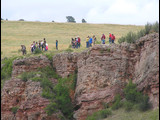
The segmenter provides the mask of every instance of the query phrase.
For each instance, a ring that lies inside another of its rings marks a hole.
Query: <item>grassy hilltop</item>
[[[98,41],[100,41],[100,39],[103,32],[106,36],[107,42],[108,40],[108,33],[110,32],[114,34],[115,34],[116,40],[116,44],[119,38],[124,35],[130,31],[136,32],[137,31],[143,28],[144,28],[144,26],[126,25],[103,24],[96,24],[68,23],[63,23],[43,22],[37,22],[17,21],[1,21],[1,56],[2,58],[6,57],[10,57],[14,55],[20,55],[22,54],[17,51],[21,48],[20,45],[22,44],[26,45],[28,53],[30,53],[30,46],[33,41],[38,41],[44,39],[42,38],[46,38],[46,40],[49,46],[49,51],[51,51],[55,50],[55,39],[59,40],[59,50],[64,50],[68,48],[72,37],[74,38],[78,36],[81,38],[82,46],[83,47],[77,51],[79,51],[84,50],[86,45],[85,40],[88,35],[91,36],[96,35]]]

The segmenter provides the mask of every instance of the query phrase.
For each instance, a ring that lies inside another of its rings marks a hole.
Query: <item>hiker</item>
[[[34,50],[33,45],[32,43],[30,47],[31,49],[32,54]]]
[[[94,34],[93,36],[93,40],[94,46],[96,42],[96,38]]]
[[[112,43],[114,43],[115,39],[115,37],[113,33],[112,35]]]
[[[41,42],[39,40],[38,47],[41,51]]]
[[[34,40],[33,43],[33,52],[35,50],[36,46],[35,47],[36,44]]]
[[[38,48],[38,43],[36,41],[35,48]]]
[[[103,33],[101,38],[102,44],[105,44],[105,35]]]
[[[80,49],[80,37],[78,35],[78,46]]]
[[[86,48],[90,47],[89,46],[89,35],[86,39]]]
[[[111,41],[112,35],[109,31],[109,43],[113,42]]]
[[[25,45],[21,45],[21,50],[23,55],[26,54],[26,49]]]
[[[43,52],[43,41],[41,39],[41,46]]]
[[[75,38],[75,48],[78,48],[78,40],[79,39]]]
[[[58,50],[58,40],[56,40],[56,50]]]
[[[74,40],[72,37],[71,42],[72,48],[74,48],[75,47]]]
[[[92,47],[92,37],[90,37],[89,42],[89,47]]]
[[[48,51],[48,44],[46,42],[46,47],[45,51]]]
[[[43,47],[46,52],[46,41],[43,42]]]

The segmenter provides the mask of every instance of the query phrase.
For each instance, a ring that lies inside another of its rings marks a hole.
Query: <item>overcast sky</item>
[[[83,18],[89,23],[101,23],[122,24],[144,25],[148,22],[152,23],[156,21],[160,22],[159,21],[159,0],[1,0],[1,18],[11,20],[16,20],[23,19],[29,21],[33,21],[50,22],[53,20],[56,22],[65,22],[67,21],[66,16],[73,16],[75,19],[77,23],[81,23],[82,18]]]

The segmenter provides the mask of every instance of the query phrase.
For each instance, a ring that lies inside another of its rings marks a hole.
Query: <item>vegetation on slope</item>
[[[148,96],[144,95],[140,92],[137,91],[136,84],[133,84],[131,80],[129,82],[124,89],[124,97],[125,97],[122,102],[122,99],[120,95],[115,96],[115,99],[112,105],[113,106],[108,106],[108,105],[104,103],[104,107],[105,109],[94,113],[90,116],[87,116],[89,117],[85,120],[98,120],[103,118],[107,118],[110,114],[111,116],[112,111],[110,110],[114,110],[113,111],[118,109],[122,107],[124,108],[122,109],[126,109],[124,110],[128,112],[132,110],[134,110],[132,111],[139,110],[141,112],[147,111],[150,107],[149,100]]]
[[[136,41],[137,40],[142,37],[146,35],[154,32],[159,33],[159,24],[160,23],[156,22],[152,24],[148,23],[146,24],[144,29],[142,29],[136,33],[135,33],[131,31],[124,36],[123,36],[120,38],[118,40],[119,43],[125,42],[130,43],[135,43]]]
[[[65,117],[65,118],[62,116],[58,116],[62,119],[66,119],[71,120],[73,119],[73,112],[74,110],[70,96],[70,92],[73,91],[74,91],[75,87],[75,82],[74,82],[76,78],[76,72],[74,75],[70,75],[70,76],[65,78],[61,78],[61,77],[57,75],[54,69],[50,67],[45,67],[47,68],[39,69],[38,71],[34,72],[25,72],[20,75],[20,77],[23,81],[28,82],[26,81],[31,80],[36,82],[40,82],[41,87],[43,88],[42,93],[42,97],[46,98],[50,100],[50,104],[45,108],[45,110],[48,115],[52,115],[52,114],[57,112],[60,110],[63,114]],[[58,80],[58,83],[55,85],[54,86],[50,79],[53,78],[54,78]]]

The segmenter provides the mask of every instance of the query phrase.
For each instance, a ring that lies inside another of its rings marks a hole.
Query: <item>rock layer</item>
[[[11,80],[6,81],[3,88],[1,98],[1,119],[4,120],[59,120],[56,114],[54,114],[51,116],[49,116],[45,113],[44,108],[49,104],[49,100],[41,97],[42,89],[39,82],[34,82],[30,81],[24,82],[21,80],[16,78],[12,78]],[[12,108],[14,107],[18,106],[18,110],[15,115],[14,113],[13,115]]]

